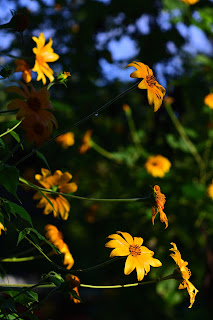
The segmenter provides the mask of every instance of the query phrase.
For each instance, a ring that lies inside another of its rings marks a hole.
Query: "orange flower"
[[[92,130],[87,130],[82,140],[83,143],[82,144],[79,148],[79,152],[82,154],[87,153],[85,152],[91,148],[91,138]]]
[[[77,276],[69,274],[68,273],[65,277],[65,278],[68,282],[69,286],[70,289],[75,291],[78,296],[79,296],[78,288],[80,285],[80,280]],[[74,303],[78,303],[82,302],[80,300],[75,298],[71,295],[70,294],[70,299],[74,301]]]
[[[153,258],[154,252],[150,250],[146,247],[142,245],[144,240],[140,237],[132,237],[129,233],[117,231],[117,234],[113,234],[108,236],[111,240],[104,245],[109,248],[114,248],[111,253],[109,257],[122,256],[127,256],[124,270],[124,274],[129,275],[136,267],[138,281],[142,281],[144,277],[150,270],[150,266],[159,267],[163,264],[157,259]]]
[[[178,266],[182,277],[182,280],[178,288],[179,290],[184,289],[186,288],[189,294],[190,298],[190,304],[189,308],[191,308],[195,300],[195,297],[198,292],[199,292],[189,280],[188,280],[191,276],[191,271],[186,267],[188,264],[188,262],[183,260],[181,257],[181,255],[175,243],[171,243],[172,247],[173,245],[173,248],[169,249],[175,253],[170,254],[170,255],[174,260]]]
[[[164,205],[166,201],[166,199],[165,195],[161,193],[161,190],[159,186],[157,185],[155,185],[154,188],[154,196],[156,201],[156,205],[158,206],[153,206],[151,210],[152,216],[152,223],[154,226],[154,221],[156,216],[159,211],[160,213],[160,220],[162,223],[164,222],[166,226],[165,225],[165,230],[168,226],[168,220],[166,215],[163,210],[164,209]]]
[[[201,0],[181,0],[187,4],[192,5],[200,1]]]
[[[77,186],[74,182],[68,183],[72,178],[72,175],[67,172],[63,173],[59,170],[56,170],[52,176],[50,171],[46,169],[42,168],[41,171],[42,175],[38,174],[35,175],[35,179],[45,188],[53,191],[57,191],[63,193],[72,193],[77,190]],[[69,213],[70,209],[70,205],[68,201],[61,195],[57,195],[53,194],[45,193],[46,199],[39,191],[34,195],[33,199],[40,200],[36,207],[40,208],[44,208],[44,214],[48,215],[51,211],[56,219],[60,215],[63,220],[67,220]],[[53,206],[48,202],[46,198],[49,199]]]
[[[163,98],[166,92],[165,88],[160,85],[159,84],[153,74],[153,71],[146,65],[140,62],[133,61],[133,62],[127,65],[127,68],[131,66],[137,69],[137,71],[132,72],[129,77],[136,78],[143,78],[143,80],[138,84],[138,88],[141,89],[147,89],[147,94],[149,105],[155,104],[154,105],[154,112],[156,112],[160,107],[162,103]]]
[[[62,148],[66,149],[73,145],[74,145],[74,134],[72,132],[68,132],[66,133],[61,135],[56,138],[56,142],[62,146]]]
[[[27,83],[29,83],[31,80],[31,69],[30,67],[25,60],[21,60],[21,59],[19,60],[15,60],[16,67],[15,72],[23,72],[22,75],[23,80]]]
[[[25,119],[23,120],[21,125],[26,132],[28,140],[31,142],[35,141],[38,145],[49,138],[53,130],[53,124],[57,128],[58,124],[56,119],[52,113],[48,110],[54,110],[49,99],[49,93],[45,86],[37,92],[32,85],[28,86],[20,82],[21,88],[14,86],[8,87],[6,90],[7,93],[14,92],[23,97],[25,99],[12,99],[7,106],[8,109],[11,110],[19,109],[16,117],[18,120],[24,117]]]
[[[148,173],[155,177],[164,177],[165,173],[167,173],[170,169],[171,165],[170,161],[166,158],[160,155],[155,155],[157,156],[150,156],[147,160],[145,164],[145,167]]]
[[[60,252],[64,254],[64,265],[68,265],[66,267],[68,270],[71,269],[74,264],[74,260],[72,256],[66,243],[64,243],[63,238],[63,234],[53,225],[49,224],[45,226],[45,236],[49,242],[50,242],[57,247],[60,251]]]
[[[209,184],[207,191],[209,197],[213,199],[213,179],[211,184]]]
[[[0,236],[3,229],[3,231],[6,231],[7,230],[0,221]]]
[[[33,71],[38,73],[37,80],[37,81],[42,80],[42,81],[45,86],[46,82],[46,75],[49,79],[51,83],[54,80],[53,71],[46,62],[53,62],[59,59],[59,55],[55,53],[54,52],[52,48],[52,40],[50,37],[49,42],[49,43],[45,45],[45,38],[43,33],[41,33],[38,38],[36,37],[32,37],[32,39],[36,42],[37,46],[37,47],[33,48],[33,51],[35,55],[36,55],[34,68],[32,69]]]
[[[205,95],[204,102],[208,107],[209,105],[209,108],[213,109],[213,93],[208,94],[206,97]]]

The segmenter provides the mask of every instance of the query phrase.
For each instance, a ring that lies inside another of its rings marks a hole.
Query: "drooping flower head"
[[[208,196],[213,199],[213,181],[212,179],[212,183],[210,183],[207,189]]]
[[[157,81],[153,74],[153,71],[146,65],[140,62],[133,61],[133,62],[127,65],[127,68],[131,66],[137,69],[137,71],[132,72],[129,77],[136,78],[143,78],[143,80],[138,84],[138,88],[141,89],[147,89],[147,94],[149,105],[153,105],[154,103],[154,112],[156,112],[160,107],[162,103],[163,98],[166,92],[165,88],[160,85]]]
[[[67,274],[65,277],[65,278],[68,282],[69,288],[75,291],[77,295],[78,297],[79,295],[78,288],[80,285],[80,279],[76,276],[71,274]],[[82,302],[80,300],[75,298],[71,295],[70,294],[70,299],[73,300],[74,303],[78,303]]]
[[[198,292],[199,292],[189,280],[189,279],[191,276],[191,271],[187,268],[188,262],[183,260],[181,257],[181,255],[175,243],[171,243],[172,246],[174,247],[169,250],[173,251],[173,253],[169,255],[175,260],[173,261],[175,261],[179,268],[178,268],[181,274],[182,278],[182,280],[178,288],[179,289],[184,289],[186,288],[189,294],[190,298],[190,304],[189,308],[191,308],[195,300],[195,297]]]
[[[144,277],[150,270],[150,266],[159,267],[163,264],[157,259],[153,258],[154,252],[150,250],[146,247],[142,246],[143,240],[141,237],[132,237],[129,233],[117,231],[117,234],[113,234],[108,236],[111,240],[104,245],[109,248],[115,248],[111,252],[110,257],[123,256],[127,256],[124,270],[124,274],[129,275],[136,267],[137,277],[138,281],[142,281]]]
[[[170,161],[166,158],[160,155],[155,155],[157,156],[150,156],[147,160],[145,164],[145,167],[148,173],[155,177],[164,177],[164,175],[168,172],[169,172],[171,165]]]
[[[77,190],[77,186],[75,182],[68,183],[72,178],[71,174],[67,172],[63,173],[59,170],[56,170],[53,176],[50,171],[46,169],[42,168],[41,171],[42,175],[38,174],[35,175],[35,178],[40,184],[44,188],[63,193],[72,193]],[[70,209],[70,205],[68,201],[61,195],[57,195],[46,193],[44,198],[40,192],[36,192],[33,199],[40,200],[36,207],[40,208],[44,208],[44,214],[48,214],[52,212],[55,218],[61,216],[62,220],[67,220],[69,213]],[[51,205],[46,198],[49,199],[52,204],[52,207]]]
[[[49,138],[53,130],[53,125],[57,128],[58,124],[56,119],[50,111],[54,109],[49,99],[50,97],[49,91],[44,87],[38,91],[31,85],[27,86],[20,82],[21,88],[14,86],[8,87],[5,91],[8,93],[13,92],[19,95],[25,99],[21,99],[17,98],[10,101],[7,106],[8,110],[13,110],[18,109],[16,117],[18,119],[25,118],[22,122],[21,126],[26,132],[27,137],[29,138],[30,142],[34,142],[38,145]]]
[[[38,38],[36,37],[32,37],[32,39],[36,42],[37,46],[37,47],[33,48],[33,51],[36,56],[35,59],[35,64],[33,70],[32,68],[33,71],[38,73],[37,80],[37,81],[42,80],[42,81],[45,86],[46,82],[46,77],[48,77],[50,81],[54,81],[53,71],[46,62],[54,62],[59,59],[59,55],[55,53],[52,47],[52,40],[50,37],[48,44],[45,45],[45,38],[43,33],[41,33]]]
[[[74,134],[72,132],[68,132],[66,133],[61,135],[56,138],[56,142],[61,145],[62,148],[66,149],[73,145],[74,145],[75,141],[74,138]]]
[[[53,225],[49,224],[45,226],[45,236],[48,241],[57,247],[60,251],[60,252],[64,254],[64,264],[68,270],[71,269],[74,264],[74,260],[69,250],[68,246],[63,240],[63,234]]]
[[[82,139],[82,144],[79,148],[79,152],[82,154],[86,153],[86,151],[88,151],[91,147],[91,140],[92,130],[90,129],[88,130],[87,130],[83,138]]]
[[[187,4],[192,5],[200,1],[201,0],[181,0]]]
[[[205,95],[204,102],[209,108],[213,109],[213,93],[208,94],[206,97]]]
[[[159,211],[160,215],[160,221],[163,223],[165,223],[165,230],[168,226],[168,220],[166,215],[163,210],[164,209],[164,205],[166,201],[166,197],[165,196],[161,191],[160,187],[157,185],[155,185],[153,189],[154,191],[154,195],[156,202],[156,206],[153,206],[151,210],[152,216],[152,223],[154,226],[154,221],[156,216]]]
[[[28,83],[30,82],[32,78],[31,77],[31,69],[29,65],[25,60],[19,59],[20,60],[15,60],[16,67],[15,72],[22,72],[22,77],[25,82]]]

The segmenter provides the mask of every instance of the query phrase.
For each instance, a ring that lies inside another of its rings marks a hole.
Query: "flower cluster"
[[[63,173],[59,170],[56,170],[53,176],[50,171],[47,169],[42,168],[41,171],[42,175],[38,174],[35,175],[35,179],[38,181],[41,186],[47,189],[55,192],[64,193],[74,193],[77,189],[77,185],[73,182],[69,183],[73,176],[68,172]],[[36,192],[33,198],[36,200],[40,200],[36,207],[40,208],[44,208],[44,214],[48,214],[52,212],[55,218],[61,217],[63,220],[67,220],[69,215],[70,207],[69,203],[62,195],[58,194],[54,195],[55,194],[44,193],[45,197],[39,192]]]

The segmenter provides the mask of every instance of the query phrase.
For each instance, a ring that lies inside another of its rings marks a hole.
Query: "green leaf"
[[[30,230],[31,231],[35,233],[37,235],[38,239],[44,241],[51,246],[53,250],[57,253],[61,254],[60,250],[51,243],[42,235],[35,229],[33,228],[29,228]],[[31,236],[32,238],[32,235]]]
[[[33,226],[31,218],[28,212],[22,207],[12,202],[7,200],[8,203],[11,210],[12,214],[16,214],[16,213],[22,218],[29,222],[31,226]]]
[[[7,148],[6,147],[5,144],[1,138],[0,139],[0,144],[3,149]]]
[[[14,131],[11,131],[10,133],[17,142],[20,143],[20,138],[18,134]]]
[[[36,149],[36,155],[46,164],[47,168],[51,171],[51,170],[47,161],[44,155],[38,151]]]
[[[2,184],[5,188],[5,189],[11,193],[19,200],[16,193],[18,184],[19,182],[19,172],[16,167],[7,165],[5,164],[1,164],[0,167],[0,184]]]
[[[17,244],[18,245],[22,239],[23,240],[26,236],[26,235],[30,233],[30,232],[29,228],[25,228],[25,229],[20,232],[19,232]]]
[[[1,222],[4,226],[4,216],[1,210],[0,211],[0,224]]]

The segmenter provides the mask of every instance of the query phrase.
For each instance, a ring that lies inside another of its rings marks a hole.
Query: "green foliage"
[[[1,163],[0,166],[0,184],[4,186],[6,190],[13,194],[18,200],[18,198],[16,192],[17,192],[17,188],[19,181],[19,172],[17,168],[13,166],[10,166],[6,164]]]

